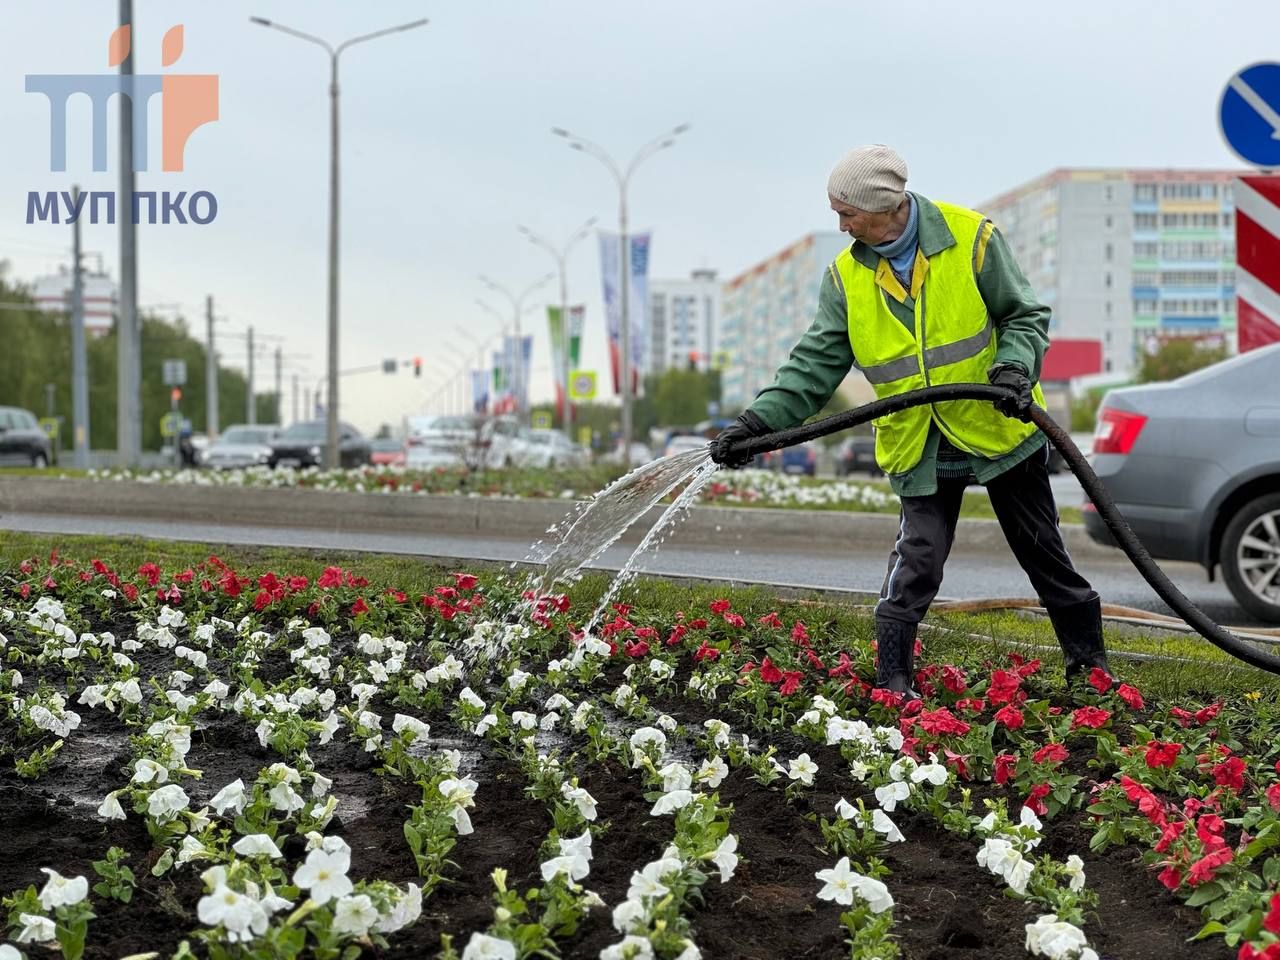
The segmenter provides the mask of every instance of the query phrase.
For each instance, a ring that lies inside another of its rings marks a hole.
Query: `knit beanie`
[[[830,174],[828,185],[829,196],[858,209],[872,213],[896,210],[903,200],[908,173],[905,161],[891,148],[881,143],[854,148],[840,160]]]

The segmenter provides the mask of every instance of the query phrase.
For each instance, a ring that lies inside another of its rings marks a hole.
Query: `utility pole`
[[[253,328],[251,324],[248,328],[247,339],[248,351],[246,385],[246,423],[252,425],[256,424],[256,407],[254,389],[254,343]]]
[[[295,423],[299,421],[299,385],[298,376],[295,372],[292,376],[292,387],[291,394],[292,414],[291,423]]]
[[[278,424],[282,422],[282,348],[278,345],[274,352],[275,393],[274,400],[274,423]]]
[[[118,466],[135,466],[139,461],[141,452],[140,351],[140,335],[137,319],[136,229],[131,215],[135,186],[133,144],[133,51],[138,45],[132,14],[132,0],[119,0],[119,24],[130,28],[129,51],[120,64],[120,74],[127,92],[119,101],[120,186],[118,200],[121,208],[120,223],[120,299],[117,314],[117,446]]]
[[[219,430],[218,393],[218,368],[215,351],[213,295],[206,295],[206,323],[207,333],[206,356],[206,434],[210,442],[216,439]]]
[[[76,469],[87,469],[89,465],[89,430],[87,369],[84,324],[84,309],[81,240],[81,220],[78,216],[73,222],[73,276],[71,302],[72,392],[74,457],[73,462]],[[73,197],[78,205],[80,190],[78,186],[73,186]]]

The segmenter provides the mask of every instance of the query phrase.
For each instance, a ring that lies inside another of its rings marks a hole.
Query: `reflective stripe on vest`
[[[977,285],[979,263],[985,253],[986,221],[980,214],[948,204],[936,203],[956,243],[926,259],[918,253],[913,279],[917,294],[914,307],[914,330],[910,330],[890,311],[885,297],[905,298],[906,294],[889,271],[869,269],[855,260],[847,247],[831,266],[845,293],[850,341],[858,366],[880,399],[931,385],[955,383],[987,383],[987,369],[996,361],[996,333]],[[889,474],[904,474],[920,462],[931,422],[960,450],[991,459],[1006,455],[1035,432],[1035,426],[1003,417],[986,401],[962,400],[917,407],[889,415],[876,422],[876,454],[879,465]],[[1043,407],[1043,396],[1037,384],[1033,392],[1034,400]]]

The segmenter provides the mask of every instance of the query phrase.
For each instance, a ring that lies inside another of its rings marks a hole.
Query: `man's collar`
[[[931,257],[955,244],[955,239],[938,207],[922,195],[912,192],[918,207],[918,245],[920,252],[927,257]],[[851,254],[856,261],[874,271],[877,267],[881,257],[870,246],[860,241],[855,241],[851,248]]]

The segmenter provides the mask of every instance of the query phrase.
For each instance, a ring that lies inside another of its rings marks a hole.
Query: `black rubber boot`
[[[1090,600],[1065,607],[1047,610],[1064,655],[1066,680],[1069,684],[1077,677],[1097,666],[1113,676],[1104,648],[1100,598],[1096,596]]]
[[[914,677],[914,647],[917,631],[917,625],[894,620],[876,619],[875,626],[877,649],[875,687],[904,694],[906,700],[919,699],[919,693],[911,688]]]

